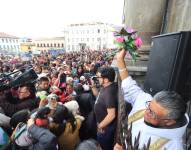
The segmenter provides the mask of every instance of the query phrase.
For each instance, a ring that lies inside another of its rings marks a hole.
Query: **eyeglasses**
[[[158,116],[155,112],[151,110],[150,105],[151,101],[148,101],[144,104],[146,105],[146,109],[150,111],[149,112],[151,116],[151,118],[155,119],[156,120],[172,120],[168,118],[162,118]]]

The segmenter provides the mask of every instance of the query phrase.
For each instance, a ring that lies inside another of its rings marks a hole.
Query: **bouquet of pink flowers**
[[[117,28],[114,32],[114,38],[115,36],[114,44],[116,44],[119,50],[120,49],[124,49],[128,52],[127,54],[131,57],[133,61],[136,61],[139,56],[137,52],[137,50],[141,47],[142,43],[142,42],[141,38],[136,34],[138,33],[131,28],[125,27],[119,27],[121,28]]]

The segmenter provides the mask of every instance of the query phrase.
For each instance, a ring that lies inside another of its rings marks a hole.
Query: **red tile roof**
[[[3,32],[0,32],[0,38],[14,38],[18,39],[18,37],[7,34]]]

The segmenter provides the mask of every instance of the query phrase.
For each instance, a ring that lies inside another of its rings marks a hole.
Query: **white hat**
[[[63,106],[66,106],[68,110],[72,112],[74,114],[78,114],[79,112],[79,104],[76,102],[78,101],[72,100],[63,104],[65,105]]]
[[[82,76],[81,75],[80,80],[84,81],[86,79],[84,78],[86,77]]]

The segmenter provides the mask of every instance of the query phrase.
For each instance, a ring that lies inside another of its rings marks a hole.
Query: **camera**
[[[92,76],[91,79],[92,79],[94,83],[96,88],[100,88],[100,84],[97,76]]]
[[[34,70],[31,67],[30,69],[26,68],[29,70],[25,70],[21,69],[17,71],[13,72],[9,74],[2,74],[0,77],[0,91],[8,90],[8,89],[20,86],[27,83],[33,83],[38,77]],[[10,76],[19,72],[23,72],[21,74],[15,77],[12,77]]]

